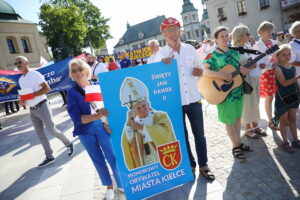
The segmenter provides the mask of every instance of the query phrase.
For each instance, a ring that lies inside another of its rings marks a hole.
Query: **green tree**
[[[91,46],[96,49],[98,49],[104,46],[106,40],[112,38],[110,34],[109,25],[107,24],[110,18],[106,18],[102,16],[100,10],[95,6],[88,0],[82,1],[84,0],[74,0],[75,4],[81,8],[83,8],[82,9],[84,13],[84,20],[87,25],[88,30],[87,35],[85,39],[86,43],[84,44],[87,46]]]
[[[98,49],[103,47],[105,43],[106,40],[112,38],[110,34],[109,26],[108,24],[109,18],[106,18],[102,16],[100,10],[95,6],[88,0],[45,0],[46,4],[54,6],[59,7],[69,8],[74,6],[78,7],[83,14],[82,18],[84,23],[85,23],[85,27],[87,30],[87,32],[83,40],[84,42],[83,44],[83,48],[91,46],[89,47],[93,48]]]
[[[40,24],[42,28],[44,34],[47,38],[49,46],[52,48],[53,56],[56,61],[63,59],[69,56],[72,56],[80,54],[85,45],[84,40],[87,34],[87,28],[85,23],[83,19],[84,14],[79,7],[75,5],[71,5],[67,7],[63,6],[52,5],[45,3],[40,8],[41,12],[39,16],[40,20]]]

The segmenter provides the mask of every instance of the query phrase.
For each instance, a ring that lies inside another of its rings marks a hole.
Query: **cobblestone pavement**
[[[199,177],[199,173],[197,170],[195,181],[149,198],[151,200],[183,200],[187,199],[222,200],[289,200],[300,199],[300,149],[291,155],[282,151],[280,147],[281,141],[279,133],[266,128],[267,123],[262,99],[260,107],[262,116],[261,127],[267,130],[268,136],[257,140],[253,140],[243,137],[243,142],[251,146],[255,150],[246,154],[247,159],[243,161],[233,159],[231,152],[231,145],[223,124],[217,121],[217,112],[215,106],[203,106],[205,127],[208,148],[209,164],[216,176],[216,180],[211,183],[206,181],[203,177]],[[0,119],[4,127],[0,135],[0,199],[7,200],[13,199],[24,200],[96,200],[104,199],[106,188],[102,185],[89,157],[77,138],[72,138],[72,123],[64,107],[61,107],[62,102],[59,96],[51,99],[55,124],[75,143],[76,152],[72,159],[67,158],[65,149],[59,140],[51,138],[51,144],[55,150],[56,162],[50,166],[42,169],[36,169],[36,164],[40,162],[42,157],[42,151],[41,146],[33,130],[28,111],[22,109],[18,113],[8,117],[1,116]],[[115,199],[121,200],[125,199],[124,194],[116,191]],[[190,136],[193,151],[195,149],[192,134]],[[300,120],[298,116],[298,136],[300,132]]]
[[[267,127],[267,123],[264,108],[264,100],[261,100],[260,107],[262,119],[259,126],[267,131],[268,136],[257,140],[242,137],[242,142],[250,146],[255,152],[246,152],[246,160],[240,160],[234,159],[231,153],[231,143],[226,133],[225,125],[217,120],[217,111],[215,106],[211,105],[207,106],[204,102],[203,108],[205,127],[205,132],[207,140],[209,161],[209,165],[216,175],[216,182],[220,183],[223,191],[217,195],[212,195],[206,196],[208,183],[202,178],[198,178],[196,181],[158,195],[148,199],[154,200],[175,199],[181,200],[186,199],[206,199],[217,200],[219,199],[230,200],[291,200],[300,199],[300,149],[296,149],[296,152],[292,155],[282,151],[280,147],[281,140],[279,131],[273,131]],[[94,199],[102,199],[106,189],[99,185],[98,177],[95,180],[95,194]],[[117,194],[115,199],[126,199],[123,195]],[[300,117],[297,118],[298,126],[298,136],[300,132]],[[190,134],[190,142],[195,152],[193,138]],[[181,193],[187,193],[183,198]],[[189,131],[191,130],[188,123]]]
[[[300,149],[296,149],[296,152],[292,155],[285,152],[280,148],[281,140],[279,131],[273,131],[267,127],[267,118],[264,111],[264,100],[260,100],[261,119],[260,126],[267,131],[268,136],[258,140],[250,139],[246,137],[242,137],[242,141],[253,148],[255,152],[247,152],[245,161],[234,160],[231,154],[231,144],[226,134],[225,127],[223,124],[217,121],[216,109],[215,106],[208,106],[207,111],[208,115],[206,119],[205,127],[208,144],[208,153],[210,157],[209,164],[214,170],[218,182],[223,186],[224,190],[223,197],[226,199],[246,200],[264,199],[285,200],[300,199]],[[298,115],[297,121],[298,123],[298,136],[299,132],[300,119]]]

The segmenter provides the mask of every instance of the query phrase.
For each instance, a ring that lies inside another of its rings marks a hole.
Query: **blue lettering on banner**
[[[109,111],[108,120],[110,128],[113,130],[112,139],[113,147],[117,160],[117,164],[125,194],[127,200],[135,200],[144,199],[186,183],[194,179],[189,163],[187,151],[185,144],[184,130],[182,121],[180,89],[178,77],[177,64],[174,59],[170,65],[160,62],[98,74],[98,78],[101,85],[101,90],[105,108]],[[151,114],[144,128],[148,133],[148,141],[139,138],[138,131],[135,132],[128,128],[127,121],[128,112],[132,109],[134,102],[141,101],[140,99],[148,101]],[[163,120],[162,125],[154,121]],[[159,135],[159,133],[164,133],[164,135]]]
[[[51,93],[59,92],[60,91],[69,89],[73,85],[71,80],[69,76],[68,64],[71,59],[71,57],[70,57],[53,64],[42,68],[36,69],[36,71],[38,71],[44,76],[46,81],[51,89]],[[15,100],[19,99],[19,96],[17,90],[21,89],[20,88],[18,81],[21,75],[22,74],[8,75],[1,75],[0,73],[0,102],[12,101]]]

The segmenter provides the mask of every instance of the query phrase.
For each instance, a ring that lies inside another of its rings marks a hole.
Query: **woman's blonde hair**
[[[232,37],[232,42],[233,46],[238,46],[239,43],[243,35],[248,34],[249,34],[249,29],[246,25],[242,24],[238,24],[240,25],[234,27],[231,33]]]
[[[300,21],[295,21],[292,25],[289,30],[289,32],[294,38],[295,36],[295,32],[297,28],[300,29]]]
[[[69,63],[69,77],[74,81],[72,74],[72,66],[73,64],[77,64],[79,66],[83,68],[83,70],[87,75],[87,79],[90,79],[91,75],[91,70],[89,65],[84,61],[80,59],[76,60],[71,60]]]
[[[276,51],[276,55],[278,55],[284,50],[290,50],[291,52],[291,46],[288,44],[284,44],[279,46],[279,50]]]
[[[259,26],[257,30],[257,33],[260,34],[260,32],[267,31],[271,31],[275,29],[276,28],[274,24],[268,21],[263,21]]]

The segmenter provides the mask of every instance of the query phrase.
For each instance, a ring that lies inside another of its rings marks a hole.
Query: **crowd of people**
[[[183,123],[187,149],[192,172],[196,170],[198,165],[200,173],[208,180],[214,180],[215,176],[208,166],[207,148],[203,118],[202,105],[203,97],[198,89],[198,80],[202,77],[218,78],[230,83],[235,77],[230,73],[223,70],[228,65],[232,66],[243,77],[243,81],[250,85],[251,90],[246,92],[244,83],[232,90],[221,103],[217,105],[218,113],[218,120],[226,125],[226,131],[232,143],[232,153],[235,159],[245,159],[244,151],[252,151],[252,148],[241,142],[241,126],[245,128],[244,135],[252,139],[258,139],[268,134],[259,126],[260,116],[259,103],[261,98],[265,98],[265,108],[268,118],[268,127],[275,131],[280,130],[283,150],[290,153],[294,152],[294,148],[300,148],[300,141],[297,134],[296,116],[299,108],[300,62],[300,21],[296,21],[291,27],[289,33],[294,39],[289,38],[281,32],[277,34],[277,40],[272,40],[272,34],[275,27],[271,22],[263,21],[256,31],[260,37],[258,41],[253,41],[248,26],[241,24],[236,26],[230,31],[227,27],[221,26],[216,28],[211,39],[205,41],[197,51],[192,45],[180,42],[181,24],[176,18],[167,18],[160,24],[161,32],[167,43],[165,47],[160,47],[157,40],[151,40],[148,44],[153,54],[148,60],[148,64],[161,61],[167,64],[171,63],[173,58],[177,60],[182,108]],[[105,63],[105,59],[101,57],[97,60],[96,56],[91,54],[87,56],[85,60],[72,60],[69,64],[69,74],[71,79],[75,81],[75,85],[67,93],[67,110],[74,124],[73,136],[77,136],[89,155],[98,173],[103,185],[107,186],[106,199],[113,199],[114,193],[110,174],[106,164],[106,160],[111,167],[119,189],[123,191],[116,163],[116,158],[112,149],[111,135],[113,133],[101,118],[108,115],[108,111],[104,108],[97,109],[90,103],[84,101],[85,88],[97,82],[97,74],[121,68],[131,67],[139,64],[126,57],[126,52],[122,50],[120,63],[116,63],[115,59],[110,58],[109,63]],[[20,106],[27,105],[30,111],[30,116],[36,133],[45,151],[46,157],[37,167],[44,167],[54,161],[53,152],[44,131],[43,123],[51,134],[62,141],[68,150],[68,156],[72,156],[74,152],[73,144],[56,127],[52,120],[52,115],[49,103],[45,94],[51,90],[43,77],[38,71],[29,71],[29,63],[26,57],[18,56],[15,64],[22,73],[19,82],[21,89],[33,88],[34,99],[19,102]],[[249,60],[258,56],[257,52],[264,53],[271,47],[276,44],[280,45],[279,50],[261,59],[257,63],[247,66]],[[186,124],[187,118],[190,123],[196,149],[197,160],[193,155],[189,141],[189,134]],[[135,131],[142,130],[145,125],[138,122],[127,121],[126,127]],[[138,107],[145,104],[145,99],[135,101],[133,107]],[[292,142],[288,142],[287,131],[289,126],[292,136]],[[234,47],[240,47],[244,52],[235,51]],[[273,101],[275,97],[275,107],[273,110]],[[143,114],[137,117],[143,118]]]

